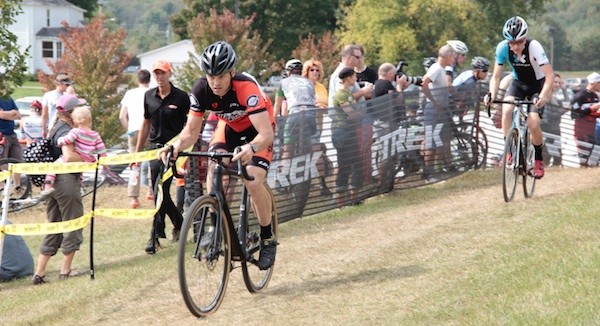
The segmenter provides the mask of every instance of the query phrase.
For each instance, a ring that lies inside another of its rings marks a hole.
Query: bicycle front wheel
[[[224,219],[219,216],[219,205],[215,198],[208,196],[202,196],[194,201],[187,211],[181,230],[178,251],[178,272],[180,289],[186,305],[192,314],[198,317],[203,317],[214,313],[219,307],[224,297],[231,268],[231,238],[229,229]]]
[[[32,184],[30,178],[27,174],[19,174],[19,190],[15,187],[17,183],[14,179],[12,184],[14,188],[9,195],[10,201],[19,200],[24,199],[31,196],[32,188]],[[15,164],[16,163],[23,163],[22,161],[12,158],[4,158],[0,160],[0,168],[3,170],[7,169],[9,163]],[[23,205],[9,205],[9,211],[16,211],[25,208]],[[0,208],[2,204],[2,198],[0,198]]]
[[[519,135],[517,130],[513,129],[508,135],[506,139],[503,160],[503,193],[505,202],[510,202],[514,197],[519,169],[518,159],[519,151]]]
[[[525,198],[531,198],[534,192],[537,178],[536,180],[533,173],[535,160],[534,147],[532,143],[528,139],[528,134],[525,138],[525,143],[523,147],[524,153],[524,168],[526,173],[523,174],[523,186],[524,194]]]
[[[259,256],[260,234],[260,227],[254,213],[255,218],[252,220],[253,224],[247,223],[246,251],[249,253],[251,261],[243,261],[242,264],[242,270],[244,281],[248,290],[252,293],[260,291],[267,286],[273,273],[274,265],[266,270],[260,270],[258,266],[254,263],[252,261],[258,261]],[[271,198],[272,212],[271,216],[272,224],[272,231],[275,238],[277,240],[278,228],[278,218],[277,211],[273,194],[270,188],[265,184]]]

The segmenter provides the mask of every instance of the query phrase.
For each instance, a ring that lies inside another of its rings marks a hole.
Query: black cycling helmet
[[[522,17],[518,16],[514,16],[506,21],[503,30],[503,35],[506,40],[511,41],[516,41],[526,37],[528,32],[528,25]]]
[[[201,57],[200,64],[201,68],[207,75],[216,76],[231,71],[235,67],[236,59],[236,55],[234,49],[229,43],[222,41],[218,41],[208,46],[204,51]]]
[[[285,70],[288,71],[289,74],[296,74],[300,75],[302,72],[303,66],[301,61],[297,59],[290,59],[285,65]]]
[[[425,57],[423,60],[423,65],[426,70],[437,61],[437,58],[433,57]]]
[[[472,68],[474,69],[488,71],[490,63],[489,64],[489,60],[484,57],[477,56],[472,59],[471,64]]]

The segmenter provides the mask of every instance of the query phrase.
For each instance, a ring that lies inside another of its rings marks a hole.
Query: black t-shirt
[[[144,102],[144,119],[151,119],[151,127],[149,140],[153,143],[165,144],[180,133],[184,127],[187,120],[187,115],[190,108],[190,100],[188,94],[181,90],[175,87],[171,83],[171,92],[163,99],[159,96],[157,87],[149,90],[145,93]]]
[[[372,99],[373,98],[385,95],[396,90],[392,83],[388,80],[380,79],[378,79],[374,84],[372,95]]]
[[[361,72],[356,74],[357,76],[357,82],[361,83],[362,85],[365,81],[374,84],[378,79],[378,75],[377,71],[372,68],[368,67],[366,67],[364,71]]]

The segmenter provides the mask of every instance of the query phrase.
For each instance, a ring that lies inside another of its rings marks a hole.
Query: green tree
[[[245,71],[250,73],[260,80],[268,78],[273,70],[273,61],[267,52],[272,40],[263,41],[258,34],[250,35],[250,27],[253,21],[253,16],[237,19],[231,11],[225,9],[222,14],[218,14],[215,9],[211,9],[208,17],[201,13],[189,23],[188,29],[188,33],[197,53],[201,54],[206,47],[216,41],[221,40],[226,41],[232,45],[236,51],[237,59],[236,67],[239,72]],[[184,89],[190,89],[195,79],[203,74],[196,58],[192,56],[188,62],[175,72],[175,79],[178,85]]]
[[[301,39],[297,48],[292,51],[292,57],[300,60],[304,62],[311,59],[315,59],[319,61],[323,64],[323,73],[325,85],[327,85],[329,76],[336,68],[340,60],[340,51],[337,46],[338,42],[337,38],[331,32],[325,32],[319,39],[312,34],[310,34],[305,38]],[[284,60],[280,60],[281,68],[283,70],[285,62]]]
[[[66,0],[69,2],[87,11],[84,15],[87,18],[92,18],[99,6],[98,0]]]
[[[21,13],[20,1],[3,1],[0,5],[0,98],[12,94],[15,88],[21,86],[25,80],[25,76],[27,69],[26,60],[28,56],[28,50],[22,53],[17,43],[17,39],[16,35],[10,32],[7,27],[16,22],[14,17]]]
[[[543,4],[548,0],[518,0],[508,3],[504,1],[472,0],[458,0],[454,1],[440,0],[421,1],[417,0],[357,0],[349,6],[342,8],[344,15],[339,24],[339,34],[342,43],[359,43],[365,47],[368,64],[374,66],[386,61],[394,63],[401,59],[419,63],[408,67],[409,72],[415,74],[423,74],[420,62],[423,57],[436,55],[438,49],[449,39],[460,39],[468,45],[470,56],[481,55],[491,58],[495,46],[502,38],[501,31],[505,20],[516,14],[536,14],[543,11]]]
[[[242,1],[228,0],[221,1],[215,0],[185,0],[186,8],[171,17],[171,23],[176,34],[183,38],[191,37],[186,24],[199,14],[208,15],[209,9],[216,9],[218,13],[222,13],[226,9],[235,11],[236,3],[239,12],[237,18],[255,15],[252,27],[251,34],[257,34],[266,39],[272,39],[275,46],[271,49],[273,57],[286,59],[297,46],[299,38],[308,36],[309,34],[320,35],[327,31],[333,31],[336,21],[335,14],[339,1],[335,0],[317,1],[262,0],[246,0]]]
[[[92,111],[94,128],[100,132],[107,145],[115,144],[123,131],[118,120],[119,105],[122,95],[119,90],[122,85],[128,85],[131,81],[130,77],[124,74],[123,71],[132,56],[124,51],[123,42],[127,34],[123,29],[113,32],[104,26],[105,16],[99,15],[92,19],[90,23],[81,28],[70,27],[67,23],[63,23],[66,32],[60,35],[64,50],[62,57],[55,62],[48,61],[48,64],[54,75],[59,72],[67,72],[76,83],[76,89],[78,96],[86,99],[91,107]],[[47,76],[39,71],[38,78],[47,88],[52,89],[54,76]]]

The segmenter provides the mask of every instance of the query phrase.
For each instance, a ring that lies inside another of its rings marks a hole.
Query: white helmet
[[[468,48],[466,45],[466,44],[459,40],[448,40],[446,45],[450,45],[456,53],[465,55],[466,54],[468,53]]]

